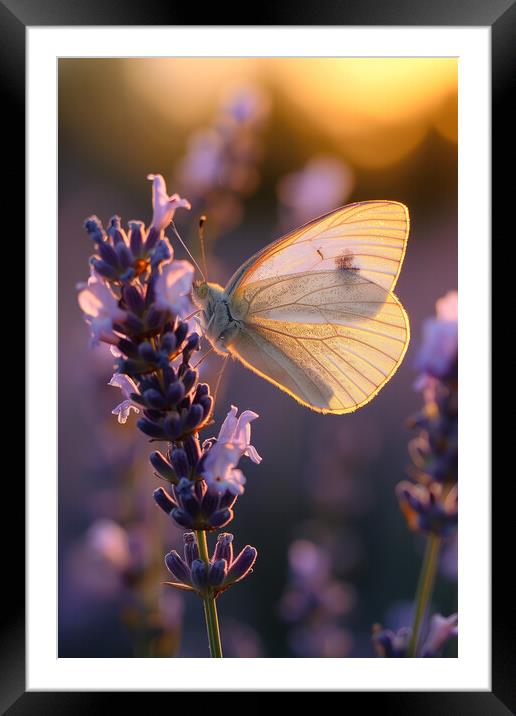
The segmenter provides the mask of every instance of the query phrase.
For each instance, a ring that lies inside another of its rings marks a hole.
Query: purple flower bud
[[[198,560],[194,560],[191,567],[191,580],[194,587],[201,593],[206,591],[209,585],[208,582],[208,571],[207,566],[204,561]]]
[[[107,264],[114,268],[118,268],[119,263],[117,254],[113,248],[110,244],[104,241],[98,244],[98,249],[101,259]]]
[[[159,487],[154,491],[153,495],[154,499],[159,507],[168,514],[177,506],[173,500],[163,488]]]
[[[194,490],[194,483],[186,478],[181,478],[178,484],[175,488],[175,491],[180,501],[182,508],[190,515],[194,518],[197,518],[200,512],[200,505]]]
[[[142,221],[133,221],[129,223],[130,232],[129,230],[129,241],[131,250],[134,256],[136,257],[140,256],[143,244],[143,230],[144,226]]]
[[[98,274],[105,278],[113,280],[117,278],[117,271],[114,267],[102,260],[92,257],[91,262]]]
[[[233,516],[232,512],[228,509],[224,509],[222,510],[218,510],[208,517],[208,521],[211,527],[216,528],[221,528],[230,522]]]
[[[240,581],[248,575],[252,568],[256,560],[257,554],[257,550],[253,547],[247,545],[233,561],[229,568],[226,580],[226,584],[232,584]]]
[[[152,465],[158,474],[162,477],[171,482],[176,483],[177,479],[176,472],[170,464],[165,458],[159,451],[155,451],[150,455],[149,459]]]
[[[136,287],[131,285],[132,286],[124,286],[122,292],[122,297],[128,308],[132,312],[140,317],[144,309],[144,301],[142,296],[140,292]]]
[[[143,395],[147,405],[152,408],[159,410],[163,410],[167,404],[165,399],[162,394],[158,391],[154,389],[149,389],[144,392]]]
[[[199,400],[199,405],[201,405],[203,412],[203,418],[206,418],[210,414],[213,404],[213,398],[210,396],[202,396]]]
[[[233,535],[230,533],[220,533],[217,538],[217,542],[214,550],[213,559],[216,560],[222,559],[226,561],[229,566],[233,560]]]
[[[227,565],[226,560],[222,559],[217,560],[213,561],[209,568],[208,573],[208,582],[212,588],[216,588],[220,587],[223,583],[227,575]]]
[[[188,532],[183,535],[184,543],[184,547],[185,561],[190,568],[194,560],[199,560],[199,551],[195,533],[191,532]]]
[[[193,369],[189,369],[182,375],[182,380],[186,393],[188,393],[196,382],[198,375],[197,371]]]
[[[161,231],[152,225],[149,229],[145,243],[145,248],[146,252],[150,252],[156,245],[161,235]]]
[[[168,386],[167,391],[167,398],[171,404],[176,404],[180,402],[184,397],[185,393],[184,384],[180,381],[175,381]]]
[[[84,227],[89,234],[92,240],[99,243],[104,241],[105,233],[103,228],[102,223],[98,217],[93,215],[88,217],[84,223]]]
[[[185,339],[188,332],[188,324],[185,322],[179,322],[178,326],[175,331],[175,334],[178,347],[182,344]]]
[[[202,499],[201,508],[201,512],[206,516],[210,515],[216,510],[219,505],[219,498],[218,494],[207,489]]]
[[[124,338],[121,338],[118,343],[118,349],[129,358],[139,358],[138,348],[133,342],[128,340]]]
[[[170,440],[176,440],[181,433],[181,423],[179,417],[176,415],[169,415],[164,422],[164,429],[166,433]]]
[[[146,316],[146,320],[147,326],[149,330],[156,330],[160,327],[164,320],[166,315],[165,313],[154,306],[150,306]]]
[[[167,568],[176,579],[180,582],[188,584],[191,584],[190,575],[190,571],[187,565],[176,551],[173,550],[165,556],[165,563]]]
[[[236,501],[238,496],[234,494],[231,491],[227,490],[220,496],[220,500],[219,504],[221,508],[223,507],[232,508]]]
[[[186,478],[190,473],[191,468],[185,451],[181,448],[174,448],[170,457],[172,465],[175,471],[179,478]]]
[[[189,435],[184,442],[184,446],[190,465],[195,466],[198,462],[201,456],[201,450],[200,443],[198,437],[194,435]]]
[[[141,418],[137,420],[137,427],[144,433],[149,436],[153,438],[162,439],[166,437],[165,433],[162,427],[151,421],[145,418]]]
[[[149,342],[142,342],[139,347],[139,353],[142,358],[146,361],[150,363],[154,363],[156,361],[157,357],[156,353],[154,349]]]
[[[160,349],[165,352],[169,355],[176,349],[177,343],[175,335],[171,331],[162,336],[160,343]]]
[[[184,510],[180,508],[174,508],[171,513],[171,516],[176,523],[181,527],[188,529],[192,529],[194,526],[194,521],[190,515]]]
[[[195,396],[196,401],[204,396],[208,396],[210,391],[209,386],[208,384],[204,383],[199,383],[197,386]]]
[[[195,428],[202,422],[204,415],[203,409],[201,405],[197,404],[193,404],[189,410],[184,425],[186,430],[191,430]]]
[[[119,263],[124,270],[130,268],[133,262],[133,258],[131,253],[129,249],[123,241],[115,245],[115,250]]]
[[[120,245],[125,245],[126,239],[125,233],[121,227],[121,220],[118,215],[114,215],[110,220],[110,224],[107,230],[107,232],[116,247]]]
[[[128,312],[125,319],[125,324],[130,331],[138,335],[144,332],[144,325],[141,319],[137,317],[134,313]]]

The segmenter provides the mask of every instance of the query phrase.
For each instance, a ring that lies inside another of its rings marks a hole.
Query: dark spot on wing
[[[321,249],[317,249],[317,252],[320,256],[322,261],[323,259],[324,261],[324,257],[321,251],[319,250]]]
[[[349,270],[354,271],[358,271],[357,267],[353,266],[353,261],[354,257],[352,252],[350,250],[346,250],[340,255],[335,258],[335,265],[338,270],[345,271]]]

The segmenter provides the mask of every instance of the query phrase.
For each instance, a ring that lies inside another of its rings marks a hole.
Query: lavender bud
[[[92,257],[91,262],[97,272],[98,273],[105,278],[113,280],[117,278],[117,270],[113,267],[102,260]]]
[[[128,312],[125,320],[125,324],[130,331],[137,335],[138,335],[144,332],[144,325],[141,319],[134,314],[130,312]]]
[[[185,451],[181,448],[174,448],[170,457],[172,465],[175,471],[179,478],[186,478],[190,473],[191,468]]]
[[[218,494],[208,489],[205,493],[202,499],[201,508],[202,513],[206,516],[212,514],[217,508],[219,504],[219,499]]]
[[[161,486],[154,491],[153,496],[155,501],[160,508],[168,514],[177,506],[176,504],[168,494]]]
[[[165,458],[159,451],[151,452],[149,459],[152,465],[158,474],[164,478],[172,482],[176,483],[177,479],[176,472],[170,464]]]
[[[199,405],[201,405],[203,412],[203,417],[206,418],[210,414],[213,404],[213,398],[210,396],[204,396],[199,399]]]
[[[198,375],[197,371],[193,369],[189,369],[182,375],[182,380],[186,393],[188,393],[196,382]]]
[[[216,588],[220,587],[223,583],[227,575],[227,564],[225,559],[216,560],[210,565],[208,573],[208,579],[209,583],[212,588]]]
[[[197,542],[195,534],[192,532],[188,532],[183,535],[184,543],[184,547],[185,561],[190,568],[194,560],[199,560],[199,551]]]
[[[175,381],[168,386],[167,393],[167,398],[171,404],[176,404],[180,402],[184,397],[185,393],[184,384],[180,381]]]
[[[229,566],[233,560],[233,535],[230,533],[221,533],[217,538],[217,542],[214,550],[213,557],[214,560],[218,560],[222,559],[226,561]]]
[[[122,296],[124,301],[131,312],[139,316],[141,316],[144,309],[144,301],[142,296],[138,289],[134,286],[124,286],[122,292]]]
[[[155,409],[159,410],[163,410],[166,406],[166,401],[162,394],[158,391],[154,389],[149,389],[142,394],[148,406]]]
[[[209,516],[208,521],[211,527],[216,528],[221,528],[230,522],[233,516],[231,511],[228,509],[223,509],[215,512]]]
[[[149,330],[157,330],[161,325],[166,315],[163,311],[158,309],[154,306],[150,306],[146,316],[146,320],[147,326]]]
[[[129,249],[123,241],[115,245],[115,249],[119,263],[123,269],[127,269],[131,267],[133,260],[132,254]]]
[[[176,349],[177,343],[175,335],[171,331],[163,335],[160,342],[160,349],[165,352],[169,355]]]
[[[184,426],[186,430],[191,430],[197,427],[201,422],[203,420],[204,414],[202,406],[198,404],[194,404],[190,408],[185,421]]]
[[[162,427],[151,421],[145,418],[141,418],[137,420],[137,426],[142,432],[151,437],[154,438],[162,439],[166,437],[165,433]]]
[[[203,561],[199,560],[194,560],[191,567],[191,580],[194,587],[201,593],[207,590],[208,586],[208,574],[207,565]]]
[[[121,220],[118,215],[114,215],[110,220],[110,224],[107,230],[107,234],[109,235],[113,242],[116,248],[119,245],[125,245],[127,238],[124,231],[121,227]]]
[[[179,324],[175,331],[176,340],[178,346],[182,344],[185,339],[188,332],[188,324],[184,322],[179,322]]]
[[[178,581],[188,584],[190,584],[190,571],[187,565],[176,551],[173,550],[165,556],[165,563],[167,568]]]
[[[104,241],[105,233],[100,220],[97,216],[93,215],[88,217],[84,223],[84,226],[89,235],[92,240],[98,243]]]
[[[138,348],[133,342],[128,340],[124,338],[121,338],[118,343],[118,349],[129,358],[139,358]]]
[[[98,249],[101,259],[108,264],[116,269],[119,264],[118,259],[118,255],[110,244],[106,242],[102,242],[98,244]]]
[[[230,566],[227,576],[226,581],[227,584],[231,584],[242,580],[251,570],[256,560],[257,554],[257,550],[253,547],[246,545]]]
[[[143,231],[143,222],[137,221],[129,222],[129,226],[130,230],[129,235],[129,241],[131,250],[134,256],[137,257],[140,255],[142,249],[143,243],[143,239],[142,235]]]
[[[150,252],[156,245],[160,237],[160,231],[156,227],[152,226],[149,229],[145,243],[145,248],[146,252]]]
[[[139,354],[146,362],[153,363],[156,361],[157,357],[156,353],[154,349],[149,342],[142,342],[139,347]]]
[[[174,508],[171,513],[171,516],[176,523],[181,527],[188,529],[192,529],[194,526],[194,521],[190,515],[184,510],[180,508]]]
[[[181,423],[179,417],[176,415],[170,415],[165,419],[164,424],[164,429],[169,439],[173,441],[177,439],[181,433]]]

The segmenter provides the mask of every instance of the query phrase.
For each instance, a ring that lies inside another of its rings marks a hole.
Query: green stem
[[[431,600],[436,576],[441,539],[435,535],[431,535],[428,539],[417,588],[415,600],[415,609],[412,628],[412,632],[407,652],[407,657],[414,657],[416,656],[421,627],[423,618]]]
[[[216,603],[213,594],[209,594],[203,598],[206,623],[209,643],[210,653],[212,658],[223,658],[220,633]],[[198,531],[196,532],[200,556],[205,563],[209,565],[209,558],[207,540],[205,531]]]

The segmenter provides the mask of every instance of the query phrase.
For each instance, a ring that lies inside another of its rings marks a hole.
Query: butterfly
[[[369,402],[393,376],[403,359],[409,343],[410,331],[407,313],[393,292],[404,258],[409,230],[409,214],[406,206],[396,201],[367,201],[347,205],[313,220],[270,244],[247,260],[234,274],[225,287],[202,280],[193,282],[192,298],[201,312],[201,323],[215,352],[231,355],[248,368],[290,395],[300,403],[320,413],[342,414],[351,412]]]

